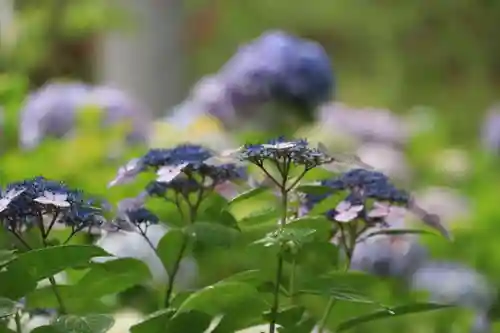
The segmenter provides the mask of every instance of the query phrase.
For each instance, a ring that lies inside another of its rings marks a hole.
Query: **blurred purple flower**
[[[270,31],[263,34],[254,40],[240,47],[237,51],[223,66],[216,74],[201,79],[192,89],[189,97],[174,110],[174,115],[166,119],[181,125],[191,122],[202,114],[208,113],[216,117],[227,127],[232,127],[239,121],[243,121],[249,118],[256,119],[256,114],[268,111],[260,108],[269,102],[291,106],[298,109],[313,109],[330,99],[334,90],[334,78],[329,56],[318,43],[297,37],[282,31]]]
[[[270,31],[263,34],[256,39],[240,48],[237,52],[218,72],[230,93],[230,99],[234,105],[244,104],[250,101],[263,102],[271,100],[289,103],[303,107],[314,108],[320,104],[329,100],[334,90],[334,79],[329,56],[318,43],[297,37],[282,31]]]
[[[494,105],[488,110],[483,122],[481,130],[481,141],[484,148],[493,152],[499,153],[500,149],[500,103]]]
[[[75,119],[75,109],[83,103],[90,89],[88,85],[77,83],[49,83],[29,95],[20,112],[20,128],[19,133],[21,146],[25,149],[32,149],[38,146],[41,141],[47,136],[60,138],[68,134],[73,127]]]
[[[106,126],[127,119],[132,122],[132,129],[127,138],[128,140],[143,141],[147,139],[148,125],[147,115],[140,112],[142,111],[130,97],[120,90],[103,86],[94,87],[83,83],[48,83],[29,95],[20,112],[20,130],[19,136],[21,147],[25,149],[35,149],[45,137],[52,137],[61,138],[71,133],[75,126],[76,119],[75,114],[87,105],[94,105],[103,109],[105,113],[105,120],[96,126]]]

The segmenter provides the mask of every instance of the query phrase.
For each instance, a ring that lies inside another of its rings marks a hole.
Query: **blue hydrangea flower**
[[[7,185],[3,196],[2,209],[0,213],[0,217],[4,222],[6,227],[13,232],[18,232],[27,227],[35,226],[43,221],[43,216],[48,214],[55,217],[51,224],[45,232],[49,232],[54,223],[62,223],[70,227],[75,232],[94,225],[100,225],[103,221],[100,207],[96,206],[94,201],[85,197],[82,191],[72,189],[62,182],[52,181],[40,176]],[[4,202],[7,197],[8,202]]]
[[[147,185],[146,190],[148,194],[152,196],[165,197],[168,190],[172,190],[177,193],[187,194],[198,191],[202,188],[213,188],[225,182],[237,180],[246,177],[245,168],[235,163],[212,163],[212,158],[216,157],[212,151],[200,145],[188,144],[182,144],[170,149],[151,149],[143,156],[130,162],[126,166],[119,169],[117,177],[110,184],[110,186],[128,181],[134,178],[140,172],[154,171],[158,176],[156,180]]]
[[[86,106],[95,106],[101,108],[104,112],[103,123],[95,125],[105,127],[126,120],[132,121],[132,128],[125,138],[130,142],[144,142],[148,136],[150,122],[143,109],[125,93],[120,90],[104,86],[92,86],[81,83],[48,83],[28,96],[20,112],[20,125],[19,138],[21,147],[25,149],[32,149],[37,147],[45,137],[51,137],[62,138],[72,133],[76,124],[76,113]]]
[[[265,101],[273,100],[291,104],[302,107],[314,108],[320,104],[329,100],[334,89],[334,79],[329,56],[319,44],[309,40],[303,39],[279,30],[266,32],[256,39],[242,47],[238,51],[225,65],[221,70],[219,74],[228,87],[234,104],[244,104],[250,100]]]
[[[263,144],[247,144],[238,152],[240,160],[248,161],[257,165],[262,166],[265,160],[280,162],[287,160],[296,165],[302,165],[307,169],[311,169],[319,165],[331,162],[332,158],[316,148],[311,148],[306,140],[288,140],[283,137],[279,137],[279,138],[271,140]]]

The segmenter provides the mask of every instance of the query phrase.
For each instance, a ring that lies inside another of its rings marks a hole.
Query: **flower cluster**
[[[337,207],[326,212],[328,217],[338,222],[349,222],[358,218],[362,218],[367,221],[372,222],[377,222],[385,217],[389,214],[391,204],[402,205],[408,205],[410,201],[410,196],[406,191],[398,189],[392,184],[387,176],[380,172],[362,169],[353,169],[335,178],[322,181],[320,184],[332,190],[328,192],[320,195],[307,194],[305,198],[304,203],[306,209],[310,210],[317,204],[335,193],[347,191],[348,195],[341,202]],[[371,211],[367,212],[366,209],[368,199],[376,200]]]
[[[34,149],[47,137],[61,138],[72,132],[75,127],[76,114],[87,106],[92,105],[103,109],[103,122],[95,125],[105,127],[125,121],[131,121],[132,127],[126,135],[127,142],[144,142],[147,138],[149,120],[144,116],[144,112],[137,112],[144,108],[122,91],[117,89],[105,86],[93,86],[77,82],[69,83],[48,83],[30,94],[21,109],[19,138],[22,149]]]
[[[187,144],[183,144],[171,149],[152,149],[146,153],[143,157],[132,160],[124,166],[119,169],[117,177],[109,184],[111,186],[128,182],[134,179],[140,172],[153,171],[157,172],[157,179],[146,186],[146,190],[149,195],[164,197],[169,189],[176,193],[187,194],[198,191],[203,188],[212,188],[227,181],[233,181],[245,177],[245,169],[235,163],[230,162],[226,163],[215,163],[216,155],[211,150],[199,145]]]
[[[320,165],[331,162],[333,159],[323,152],[315,148],[311,148],[306,140],[287,140],[283,137],[279,137],[279,138],[271,140],[267,143],[263,144],[245,144],[239,152],[239,158],[250,162],[261,167],[266,160],[278,163],[289,163],[301,166],[308,170]]]
[[[42,177],[33,178],[9,184],[2,192],[0,200],[0,218],[4,226],[11,232],[18,234],[27,228],[36,226],[40,228],[43,238],[47,238],[50,231],[56,223],[66,225],[72,229],[72,234],[93,226],[100,226],[103,221],[100,204],[94,199],[86,198],[81,191],[70,188],[62,182],[52,181]],[[46,217],[50,217],[49,222]]]
[[[256,99],[262,101],[272,100],[302,108],[314,108],[330,98],[334,87],[334,79],[329,57],[323,48],[317,43],[297,37],[282,31],[269,31],[242,47],[238,51],[225,65],[218,74],[227,85],[232,100],[236,104],[241,100]]]

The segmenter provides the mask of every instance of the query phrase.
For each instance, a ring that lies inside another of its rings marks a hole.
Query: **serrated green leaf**
[[[268,188],[264,187],[258,187],[251,189],[240,194],[228,202],[228,205],[234,205],[242,202],[251,198],[253,198],[269,190]]]
[[[68,268],[79,266],[89,265],[92,258],[100,256],[104,257],[110,255],[100,247],[87,245],[63,245],[33,250],[19,255],[7,266],[7,270],[11,270],[24,269],[34,280],[39,281],[54,275]]]
[[[16,302],[13,301],[7,298],[0,297],[0,318],[3,318],[8,317],[16,313]]]
[[[151,274],[149,268],[140,260],[129,258],[117,259],[98,264],[93,264],[88,272],[76,284],[75,289],[79,290],[89,297],[98,298],[111,294],[117,293],[139,284],[151,278]]]
[[[187,232],[193,235],[197,242],[210,246],[231,246],[239,235],[239,231],[233,228],[218,224],[206,222],[197,222],[190,225],[186,228]]]
[[[339,324],[335,331],[336,332],[340,332],[348,330],[362,324],[378,320],[411,314],[432,311],[439,310],[452,307],[447,305],[428,303],[414,303],[395,307],[391,308],[390,311],[385,310],[381,310],[350,319]]]
[[[92,314],[94,315],[81,316],[69,315],[65,315],[60,317],[56,319],[52,325],[60,332],[71,333],[104,333],[108,331],[114,324],[114,319],[112,316],[99,314]]]
[[[162,262],[164,267],[169,275],[172,276],[175,268],[179,260],[187,254],[187,250],[189,246],[189,239],[187,235],[180,229],[170,229],[162,238],[159,243],[157,249],[157,253],[159,257]]]
[[[220,282],[204,288],[190,295],[181,305],[176,316],[181,313],[194,310],[203,312],[214,316],[225,313],[228,310],[244,301],[253,300],[258,303],[263,302],[256,288],[246,283],[236,282]]]

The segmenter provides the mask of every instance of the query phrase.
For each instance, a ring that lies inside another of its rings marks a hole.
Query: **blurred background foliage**
[[[317,0],[313,2],[277,0],[236,1],[232,0],[186,0],[186,30],[190,63],[190,80],[194,83],[202,76],[217,71],[242,43],[251,39],[268,29],[279,28],[319,41],[331,55],[338,82],[337,100],[356,106],[372,106],[388,108],[398,113],[406,112],[415,105],[426,105],[435,109],[434,128],[414,138],[405,152],[412,166],[415,180],[410,187],[415,190],[431,185],[452,186],[468,196],[472,204],[472,215],[454,227],[454,242],[450,243],[431,237],[425,239],[435,257],[462,261],[484,273],[500,289],[500,253],[498,246],[500,211],[498,192],[500,181],[497,158],[482,151],[478,144],[478,128],[485,110],[500,97],[500,44],[498,40],[498,23],[500,19],[500,2],[493,0],[391,1]],[[65,180],[92,193],[105,196],[112,202],[137,194],[146,181],[110,190],[105,187],[123,161],[144,151],[145,147],[130,147],[118,158],[109,155],[116,136],[88,129],[75,139],[66,141],[47,141],[34,152],[20,152],[17,148],[18,111],[29,90],[42,84],[49,79],[77,79],[92,81],[91,59],[93,38],[103,30],[130,27],[126,14],[100,0],[51,1],[47,0],[17,0],[21,19],[14,29],[19,41],[11,48],[4,46],[0,51],[0,104],[4,110],[3,126],[0,145],[3,152],[0,173],[2,183],[41,174],[47,177]],[[359,328],[359,332],[393,331],[416,332],[465,332],[470,317],[460,310],[450,312],[403,317]],[[219,251],[205,258],[204,281],[213,281],[254,261],[263,259],[240,249],[233,252]],[[472,165],[467,176],[458,180],[448,177],[435,167],[435,158],[447,147],[464,147]],[[340,306],[335,321],[347,317],[356,305]],[[319,315],[325,304],[315,298],[311,303],[311,310]],[[384,300],[393,298],[385,288],[372,291]],[[254,205],[262,205],[264,199]],[[450,317],[454,323],[450,328]]]

